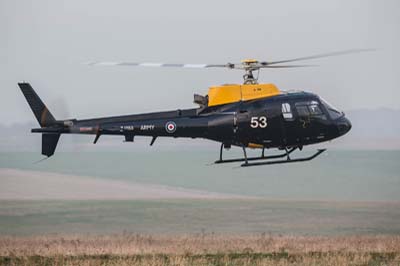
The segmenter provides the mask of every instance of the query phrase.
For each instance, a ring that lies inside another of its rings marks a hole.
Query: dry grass
[[[400,236],[353,236],[331,237],[274,236],[264,234],[256,236],[233,236],[206,234],[202,234],[186,236],[158,236],[127,234],[119,235],[91,236],[75,236],[61,235],[26,237],[0,237],[0,265],[163,265],[400,265]]]

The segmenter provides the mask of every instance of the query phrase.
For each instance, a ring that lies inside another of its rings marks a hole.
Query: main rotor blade
[[[335,52],[320,54],[303,57],[302,57],[291,59],[276,61],[269,62],[263,61],[265,62],[260,62],[261,65],[266,66],[275,64],[279,64],[283,63],[292,62],[298,61],[315,59],[327,57],[344,55],[349,54],[354,54],[363,52],[367,52],[376,51],[376,49],[352,49],[348,50],[338,51]]]
[[[92,66],[130,66],[151,67],[168,67],[189,68],[210,68],[217,67],[230,68],[230,64],[191,64],[171,63],[167,63],[145,62],[95,62],[90,62],[85,64]]]
[[[258,62],[255,60],[251,62],[234,63],[218,64],[194,64],[172,63],[145,62],[90,62],[85,64],[95,66],[122,66],[145,67],[165,67],[188,68],[222,68],[235,69],[250,70],[254,70],[262,68],[287,68],[304,67],[315,66],[313,65],[295,65],[273,66],[271,65],[276,65],[284,63],[307,60],[336,56],[366,52],[375,51],[375,49],[349,49],[351,50],[346,50],[314,55],[310,56],[302,57],[291,59],[276,61],[266,62],[268,61]]]
[[[275,65],[269,66],[271,65],[268,65],[264,66],[260,66],[260,68],[293,68],[310,67],[316,67],[319,65]]]

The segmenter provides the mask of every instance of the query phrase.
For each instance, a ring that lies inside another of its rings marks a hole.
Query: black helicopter
[[[140,114],[77,120],[78,119],[58,120],[54,117],[35,92],[29,83],[22,83],[18,84],[41,127],[32,129],[32,133],[42,133],[42,154],[50,158],[54,153],[61,134],[90,134],[95,135],[94,144],[98,141],[101,135],[123,135],[126,142],[133,142],[135,136],[148,136],[153,137],[149,145],[153,145],[157,137],[169,137],[202,138],[216,141],[221,143],[219,159],[214,163],[245,162],[240,166],[248,166],[265,165],[309,161],[321,154],[326,149],[320,149],[310,156],[301,158],[291,159],[290,154],[297,149],[302,150],[303,146],[328,141],[346,134],[351,128],[351,124],[344,114],[317,95],[312,93],[302,91],[288,92],[280,91],[274,84],[258,84],[258,76],[254,76],[253,72],[266,68],[283,68],[304,67],[310,65],[290,65],[284,64],[290,62],[367,51],[372,49],[357,49],[271,62],[262,62],[252,59],[243,60],[239,65],[230,63],[220,65],[192,64],[132,63],[96,62],[89,65],[120,66],[181,67],[194,68],[206,68],[221,67],[231,69],[241,69],[245,71],[243,84],[226,85],[210,87],[207,96],[194,95],[194,103],[198,104],[199,108]],[[245,157],[236,159],[223,159],[223,148],[229,149],[232,145],[242,147]],[[261,148],[261,155],[257,157],[247,157],[246,148]],[[265,148],[275,148],[285,151],[281,154],[265,156]]]

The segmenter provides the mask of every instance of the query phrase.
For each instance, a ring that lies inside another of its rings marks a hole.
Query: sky
[[[374,48],[378,51],[309,61],[319,67],[278,70],[266,70],[261,73],[260,82],[276,84],[282,90],[300,89],[315,92],[339,108],[345,110],[364,108],[400,108],[400,71],[398,65],[400,61],[400,0],[364,0],[244,1],[222,0],[183,1],[178,0],[160,1],[106,1],[98,0],[80,1],[76,0],[64,1],[45,0],[41,1],[0,0],[0,123],[8,125],[35,121],[34,117],[17,86],[20,81],[29,81],[57,119],[80,118],[137,113],[193,107],[193,93],[206,94],[208,86],[229,83],[242,83],[242,72],[236,70],[214,69],[170,69],[114,67],[91,67],[82,63],[90,61],[114,61],[192,63],[218,63],[237,62],[245,58],[254,58],[264,61],[271,61],[353,48]]]

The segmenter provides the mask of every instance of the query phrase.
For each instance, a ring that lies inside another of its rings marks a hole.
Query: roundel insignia
[[[165,128],[168,133],[174,133],[176,130],[176,124],[174,122],[170,121],[166,123]]]

